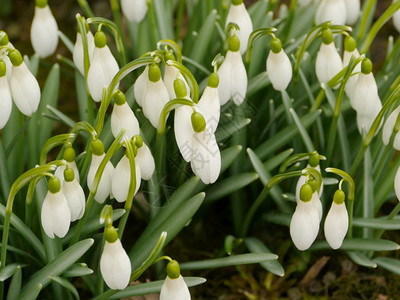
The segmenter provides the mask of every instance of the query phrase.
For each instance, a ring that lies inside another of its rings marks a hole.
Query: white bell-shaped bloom
[[[4,49],[0,49],[0,56],[6,65],[6,71],[7,77],[10,81],[12,70],[12,64],[9,57],[7,55],[7,49],[15,49],[15,47],[11,44],[13,43],[8,42],[8,43],[4,45],[6,46]],[[7,41],[8,39],[8,35],[5,37]],[[3,38],[4,40],[4,37]]]
[[[267,58],[266,65],[267,74],[275,90],[282,91],[286,89],[290,82],[292,78],[292,67],[289,59],[283,49],[278,53],[274,53],[271,49]]]
[[[378,97],[377,100],[365,105],[368,106],[368,114],[365,115],[357,112],[357,123],[358,129],[360,133],[361,134],[369,132],[369,131],[379,112],[382,108],[382,105],[379,99]],[[378,129],[375,134],[376,135],[379,129],[382,124],[382,121]]]
[[[393,132],[396,121],[400,112],[400,106],[393,110],[393,111],[386,120],[383,127],[382,133],[382,137],[384,145],[388,145],[390,141],[390,138]],[[400,151],[400,131],[398,132],[397,132],[395,137],[394,139],[393,146],[396,150]]]
[[[34,15],[31,27],[30,34],[31,42],[34,50],[41,58],[45,58],[53,54],[57,48],[58,42],[58,28],[57,23],[48,5],[44,7],[40,7],[36,6]]]
[[[63,184],[64,180],[64,172],[67,166],[61,165],[56,170],[54,174],[60,181],[61,185]],[[71,161],[73,162],[67,162],[68,167],[74,170],[75,179],[79,182],[80,180],[80,175],[75,161]]]
[[[351,94],[354,89],[356,83],[360,72],[361,72],[361,63],[358,63],[353,70],[353,75],[348,80],[345,87],[345,92],[350,99],[351,95]],[[345,67],[349,64],[351,57],[357,58],[360,57],[360,54],[356,47],[353,52],[349,52],[345,50],[344,49],[343,56],[343,67]]]
[[[320,222],[322,218],[322,212],[323,214],[322,208],[322,204],[320,200],[319,194],[315,191],[312,196],[311,200],[310,201],[311,203],[314,207],[318,214],[319,220]]]
[[[190,89],[186,81],[182,75],[176,67],[166,64],[165,66],[164,79],[164,83],[168,91],[169,96],[170,100],[177,98],[175,93],[174,86],[174,80],[178,78],[184,81],[186,87],[187,95],[190,95]]]
[[[313,204],[309,202],[299,201],[297,204],[296,208],[291,220],[290,225],[290,233],[292,240],[295,245],[299,250],[303,251],[309,248],[317,237],[319,229],[319,223],[320,221],[318,213]]]
[[[216,87],[207,86],[204,91],[197,105],[201,111],[206,121],[206,125],[209,130],[214,134],[218,126],[220,117],[220,104],[218,88]]]
[[[131,172],[130,165],[128,157],[124,155],[119,162],[115,168],[112,178],[112,193],[115,198],[118,202],[125,202],[127,199],[130,184],[131,180]],[[136,176],[136,180],[135,195],[140,187],[141,181],[141,172],[139,165],[135,163]]]
[[[191,117],[193,110],[191,107],[184,105],[175,109],[174,124],[174,128],[175,138],[176,142],[181,154],[185,161],[189,162],[192,156],[193,149],[192,142],[195,133],[192,126]]]
[[[105,241],[103,252],[101,256],[100,263],[100,270],[103,278],[108,287],[115,290],[121,290],[127,287],[129,283],[131,274],[131,265],[129,257],[123,247],[119,239],[112,243]]]
[[[147,84],[145,94],[143,100],[142,106],[143,108],[143,112],[146,117],[151,123],[154,128],[158,128],[160,115],[165,104],[169,101],[169,97],[167,89],[162,79],[161,78],[156,82],[149,81]]]
[[[215,138],[215,135],[207,129],[203,130],[205,131],[199,133],[195,132],[192,141],[192,148],[191,167],[194,173],[201,179],[203,183],[208,184],[214,183],[219,176],[221,168],[221,156],[219,148]]]
[[[316,25],[329,21],[334,25],[344,25],[346,21],[346,6],[344,0],[321,0],[316,11],[315,16],[315,21]]]
[[[166,278],[161,288],[160,296],[160,300],[190,300],[191,296],[188,288],[182,276],[180,274],[179,277],[175,279],[173,279],[168,276]]]
[[[94,198],[98,203],[104,203],[105,199],[110,195],[111,191],[111,185],[114,169],[114,168],[111,162],[108,162],[102,174],[98,188]],[[104,153],[101,155],[92,155],[91,163],[89,169],[87,177],[87,185],[90,190],[91,188],[97,171],[99,166],[105,155]]]
[[[135,99],[138,105],[141,106],[142,106],[143,100],[147,89],[147,85],[149,81],[148,74],[149,67],[147,65],[144,70],[140,76],[137,79],[134,84],[134,91]]]
[[[54,193],[48,191],[43,202],[41,210],[41,220],[42,226],[47,236],[53,239],[55,235],[61,238],[65,236],[69,230],[71,219],[71,214],[68,205],[62,189],[58,192]]]
[[[135,158],[135,162],[138,167],[139,165],[141,178],[144,180],[150,180],[155,170],[155,164],[154,157],[153,157],[149,148],[144,142],[142,146],[143,147],[138,148],[136,157]]]
[[[376,104],[377,102],[381,103],[378,93],[378,89],[372,72],[365,74],[361,72],[359,75],[350,98],[350,103],[353,108],[360,114],[367,116],[371,114],[374,109],[373,104]]]
[[[354,25],[357,21],[360,15],[360,0],[344,0],[345,5],[346,9],[346,19],[345,23],[348,25]]]
[[[12,108],[12,101],[9,84],[8,85],[8,80],[6,74],[4,74],[0,79],[0,129],[1,129],[5,126],[8,121],[11,114]]]
[[[226,20],[226,26],[230,23],[236,23],[239,27],[239,31],[237,34],[240,40],[240,54],[242,54],[247,50],[248,40],[250,35],[253,30],[253,26],[252,21],[243,2],[241,4],[235,5],[233,2],[230,6]]]
[[[73,55],[73,61],[75,65],[81,74],[84,75],[84,54],[83,43],[81,34],[77,31],[75,46],[74,44]],[[93,35],[89,30],[86,35],[87,37],[89,62],[92,59],[95,46],[94,41],[94,37]]]
[[[221,106],[228,102],[232,98],[236,105],[240,105],[244,100],[246,94],[247,88],[247,83],[248,83],[246,70],[243,63],[242,57],[239,51],[233,52],[228,50],[225,59],[220,67],[218,71],[219,81],[219,85],[218,87],[220,104]]]
[[[307,177],[303,175],[301,176],[300,176],[296,185],[296,193],[295,191],[296,202],[299,202],[300,200],[300,191],[302,186],[306,183]],[[321,197],[323,190],[323,182],[320,187],[319,196],[320,197]],[[318,165],[314,168],[320,173],[321,173],[320,166]],[[311,168],[312,167],[308,164],[307,163],[307,168]]]
[[[395,12],[392,17],[393,21],[393,24],[396,30],[400,33],[400,10],[399,10]],[[394,0],[393,2],[397,1],[398,0]]]
[[[147,4],[147,0],[121,0],[121,8],[124,15],[130,22],[140,23],[142,21],[146,14],[148,9]]]
[[[327,241],[332,248],[333,249],[337,249],[341,247],[343,240],[346,235],[348,228],[348,215],[345,203],[337,204],[333,201],[330,209],[326,217],[324,225],[324,231],[325,237]]]
[[[317,55],[315,67],[316,71],[316,75],[320,83],[326,83],[342,70],[343,67],[341,58],[335,47],[333,42],[329,44],[322,43],[318,52]]]
[[[63,186],[63,190],[71,215],[71,222],[78,220],[83,216],[85,209],[85,195],[83,190],[79,183],[75,178],[71,181],[64,181]]]
[[[125,136],[129,139],[136,135],[140,134],[139,122],[138,121],[132,110],[126,102],[120,105],[114,103],[113,110],[111,116],[111,130],[114,137],[117,137],[122,129],[126,129]]]
[[[400,202],[400,167],[399,167],[396,173],[394,180],[394,185],[395,193],[397,197],[397,198]]]

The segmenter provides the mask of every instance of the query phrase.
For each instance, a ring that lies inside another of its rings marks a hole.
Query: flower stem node
[[[66,167],[66,169],[64,171],[64,178],[66,182],[72,182],[75,178],[75,171],[71,168],[70,167]]]
[[[174,81],[174,88],[175,94],[177,98],[183,98],[187,97],[187,88],[185,82],[181,79],[180,78],[176,78]]]
[[[232,4],[236,6],[242,4],[243,2],[243,0],[232,0]]]
[[[356,48],[356,43],[355,39],[351,36],[349,35],[345,38],[344,45],[345,51],[349,52],[353,52]]]
[[[233,35],[229,38],[228,43],[228,47],[229,51],[236,52],[238,52],[240,48],[240,41],[237,35]]]
[[[345,199],[345,194],[342,190],[338,189],[334,194],[333,201],[338,205],[340,205],[344,203]]]
[[[115,227],[111,225],[112,226],[107,226],[104,233],[105,239],[108,243],[114,243],[118,238],[118,233]]]
[[[47,0],[36,0],[35,3],[36,6],[40,8],[43,8],[47,6],[48,2]]]
[[[176,279],[179,278],[180,274],[180,268],[179,263],[175,260],[171,260],[167,265],[167,273],[168,277],[172,279]]]
[[[120,106],[124,104],[125,102],[126,104],[126,98],[123,92],[119,90],[114,93],[114,98],[115,104],[119,105]]]
[[[59,192],[61,188],[60,181],[57,177],[53,177],[49,179],[48,184],[49,191],[54,194]]]
[[[209,76],[208,80],[207,85],[208,86],[212,88],[217,88],[219,84],[219,77],[217,73],[215,72],[214,72]]]
[[[191,116],[191,120],[192,126],[194,131],[198,133],[203,132],[206,128],[206,122],[202,114],[198,112],[193,112]]]
[[[6,74],[6,65],[4,61],[2,60],[0,60],[0,77],[4,77]]]
[[[101,140],[98,139],[91,142],[91,149],[93,153],[94,154],[98,156],[102,155],[104,152],[104,145]]]
[[[300,199],[304,202],[309,202],[311,200],[313,192],[312,186],[308,183],[306,183],[301,187],[300,192]]]
[[[98,48],[103,48],[106,46],[107,38],[106,40],[106,35],[101,31],[97,31],[94,38],[95,46]]]
[[[160,80],[161,76],[161,72],[160,68],[157,64],[153,63],[149,68],[148,73],[148,77],[151,82],[158,82]]]
[[[75,151],[73,147],[68,147],[64,150],[63,159],[70,163],[71,161],[72,163],[75,159],[76,155],[75,156]]]
[[[9,41],[9,39],[7,33],[3,31],[0,31],[0,33],[2,36],[2,38],[0,40],[0,46],[4,46],[8,45]]]
[[[329,29],[325,29],[324,31],[323,29],[322,35],[322,39],[323,43],[327,45],[332,43],[333,42],[333,38],[332,31]]]
[[[271,42],[270,47],[272,52],[276,54],[278,54],[282,49],[282,45],[280,39],[276,38],[274,38]]]
[[[14,67],[15,66],[19,66],[23,63],[23,59],[21,54],[18,50],[14,49],[11,51],[10,51],[8,55],[10,60]]]
[[[365,57],[362,61],[361,66],[361,71],[362,73],[367,75],[367,74],[371,73],[372,69],[372,63],[370,59],[366,58]]]

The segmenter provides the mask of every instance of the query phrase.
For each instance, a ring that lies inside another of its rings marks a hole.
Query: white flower
[[[352,91],[353,91],[358,78],[359,74],[357,74],[361,72],[361,63],[360,61],[354,68],[352,73],[356,73],[355,75],[352,75],[348,80],[345,87],[345,92],[350,99],[351,95]],[[349,63],[352,56],[354,56],[354,58],[356,58],[360,57],[360,54],[356,47],[353,52],[349,52],[345,50],[344,49],[343,56],[343,67],[347,67]]]
[[[216,129],[217,129],[220,117],[220,104],[218,88],[216,87],[207,86],[204,91],[197,105],[201,111],[206,121],[207,127],[211,132],[211,133],[215,133]]]
[[[129,139],[136,135],[140,135],[139,123],[132,110],[126,102],[122,103],[124,104],[119,105],[116,103],[114,104],[113,109],[111,116],[111,130],[114,137],[117,137],[122,129],[126,129],[125,136]]]
[[[296,193],[295,191],[296,202],[299,202],[300,200],[300,192],[301,188],[306,182],[307,177],[303,175],[301,176],[300,176],[296,186]],[[320,187],[319,196],[320,197],[321,197],[323,190],[323,182]],[[321,173],[320,166],[318,165],[314,168],[320,173]],[[311,168],[312,167],[308,164],[307,163],[307,168]]]
[[[146,89],[142,104],[143,110],[144,115],[148,118],[154,128],[158,128],[160,115],[165,104],[169,101],[169,97],[168,92],[162,79],[160,78],[157,82],[149,81],[146,86]]]
[[[108,162],[102,174],[98,188],[94,198],[98,203],[104,203],[105,199],[110,195],[111,191],[111,185],[114,169],[114,168],[111,162]],[[105,155],[104,153],[101,155],[92,155],[91,163],[89,169],[87,177],[87,185],[90,190],[91,188],[97,171],[99,166]]]
[[[382,108],[381,102],[377,100],[369,104],[365,105],[368,106],[369,111],[366,115],[359,113],[357,113],[357,123],[358,129],[361,135],[364,131],[365,134],[369,131],[379,112]],[[381,122],[375,134],[376,135],[379,129],[382,124],[382,122]]]
[[[85,195],[83,190],[79,183],[75,178],[71,181],[64,181],[63,186],[63,190],[71,215],[71,222],[78,220],[83,216],[85,209]]]
[[[113,195],[118,202],[126,202],[129,190],[129,186],[131,181],[131,172],[130,165],[128,157],[124,155],[119,162],[115,168],[112,178],[112,188],[111,190]],[[141,172],[139,165],[135,163],[136,176],[136,180],[135,195],[140,187],[141,181]]]
[[[75,65],[81,74],[84,75],[84,54],[83,43],[81,34],[77,31],[76,41],[74,46],[73,55],[73,61]],[[89,31],[87,33],[88,50],[89,62],[90,62],[93,56],[94,49],[95,47],[93,34]]]
[[[378,102],[381,103],[378,93],[377,86],[372,72],[365,74],[361,72],[359,75],[350,98],[350,103],[353,108],[360,114],[366,116],[371,115],[375,109],[374,105],[377,105]]]
[[[239,51],[234,52],[229,50],[228,49],[225,59],[220,67],[218,71],[219,79],[219,85],[218,87],[220,103],[221,106],[228,102],[232,98],[236,105],[240,105],[244,100],[246,94],[247,88],[247,83],[248,83],[246,70],[243,63],[242,57]]]
[[[174,128],[175,138],[176,142],[181,154],[185,161],[189,162],[192,156],[192,140],[194,135],[194,131],[192,126],[191,117],[193,110],[191,107],[184,105],[175,109],[174,124]]]
[[[66,168],[66,166],[62,165],[57,168],[54,174],[60,181],[61,185],[63,184],[64,180],[64,172]],[[75,178],[78,182],[79,184],[80,178],[79,171],[75,162],[76,161],[71,161],[73,162],[67,162],[68,167],[75,171],[74,172]]]
[[[143,100],[147,89],[147,85],[149,81],[148,74],[149,67],[147,65],[144,70],[140,76],[137,79],[134,84],[134,93],[136,101],[139,106],[142,106]]]
[[[42,58],[48,57],[53,54],[57,47],[58,41],[58,27],[55,19],[48,5],[44,7],[40,7],[36,6],[31,28],[30,33],[31,40],[34,51]]]
[[[292,78],[292,67],[289,59],[283,49],[278,53],[274,53],[271,49],[267,58],[266,65],[267,74],[275,90],[282,91],[286,89],[290,82]]]
[[[334,249],[337,249],[341,247],[343,240],[346,235],[348,228],[348,215],[346,207],[344,202],[341,204],[337,204],[333,201],[330,209],[325,220],[324,229],[325,237],[330,246]]]
[[[139,165],[141,177],[144,180],[150,180],[154,172],[155,168],[155,162],[150,150],[147,145],[143,143],[142,147],[138,148],[136,157],[135,158],[135,162],[138,167]]]
[[[132,22],[139,23],[142,21],[146,14],[148,9],[146,0],[121,0],[121,5],[122,11],[124,15],[128,20]]]
[[[121,243],[118,238],[115,242],[111,243],[107,241],[105,242],[103,252],[101,256],[100,263],[100,269],[102,276],[108,287],[115,290],[121,290],[128,286],[130,280],[131,272],[131,265],[130,260]]]
[[[392,17],[393,19],[393,24],[395,28],[399,33],[400,31],[400,10],[399,10],[395,12]],[[394,0],[393,3],[396,1],[398,0]]]
[[[315,66],[316,70],[316,75],[318,79],[321,83],[326,83],[342,70],[343,67],[341,58],[337,51],[333,42],[329,44],[322,43],[319,50],[317,54],[316,62]]]
[[[168,275],[166,278],[161,288],[160,296],[160,300],[190,300],[191,298],[189,290],[182,276],[180,274],[179,277],[175,279],[171,279]]]
[[[2,129],[6,124],[11,114],[12,108],[12,100],[9,86],[6,74],[6,70],[4,68],[4,73],[0,78],[0,129]],[[5,63],[2,64],[5,66]]]
[[[399,167],[396,173],[394,180],[394,185],[395,193],[399,201],[400,201],[400,167]]]
[[[48,191],[43,202],[41,210],[41,221],[43,229],[48,237],[54,238],[54,234],[55,235],[61,238],[66,235],[69,229],[71,220],[71,214],[65,197],[62,190],[55,193]]]
[[[344,25],[346,20],[346,6],[343,0],[321,0],[316,11],[315,16],[315,22],[317,25],[323,23],[327,21],[331,21],[333,25]]]
[[[348,25],[354,25],[357,21],[359,17],[360,13],[360,0],[344,0],[345,5],[346,9],[346,19],[345,23]]]
[[[388,145],[390,141],[390,138],[393,132],[396,121],[398,116],[400,112],[400,106],[398,106],[389,116],[386,120],[383,127],[382,133],[382,137],[384,145]],[[393,146],[396,150],[400,150],[400,131],[398,132],[397,132],[394,139]]]
[[[182,75],[176,67],[166,64],[165,66],[164,79],[164,83],[168,91],[169,96],[170,100],[177,98],[175,93],[174,86],[174,80],[178,78],[184,81],[186,87],[187,95],[190,95],[190,89],[186,81]]]
[[[249,15],[243,2],[240,4],[236,5],[232,3],[230,6],[226,20],[225,28],[230,23],[236,23],[239,27],[239,31],[237,34],[240,40],[240,54],[242,54],[246,51],[249,37],[253,30],[253,26],[252,21]]]

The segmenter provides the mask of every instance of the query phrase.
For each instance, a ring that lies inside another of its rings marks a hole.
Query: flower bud
[[[198,112],[193,112],[191,116],[191,120],[193,129],[195,132],[203,132],[206,128],[206,123],[204,118],[202,114]]]
[[[167,265],[167,274],[169,278],[173,279],[177,279],[180,275],[180,270],[179,263],[175,260],[171,260]]]

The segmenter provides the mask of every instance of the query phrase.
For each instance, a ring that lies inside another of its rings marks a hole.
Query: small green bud
[[[48,188],[50,192],[54,194],[55,193],[59,192],[61,188],[60,181],[57,177],[51,177],[48,182]]]
[[[158,82],[160,80],[161,76],[161,72],[160,68],[157,64],[153,63],[155,64],[150,65],[148,72],[148,77],[150,81],[154,82]]]
[[[23,63],[23,59],[20,52],[18,50],[14,49],[10,51],[8,55],[10,60],[14,67],[15,66],[19,66]]]
[[[105,239],[108,243],[112,243],[116,242],[119,237],[118,238],[118,233],[116,229],[111,225],[112,226],[107,226],[104,233]]]
[[[70,146],[71,147],[68,147],[64,150],[63,159],[67,161],[68,162],[73,162],[75,159],[75,152],[74,148]]]
[[[70,182],[72,182],[75,178],[75,173],[73,169],[68,167],[66,167],[66,169],[64,171],[64,177],[65,181]]]
[[[134,141],[137,148],[141,148],[143,145],[143,140],[141,136],[140,135],[136,135],[134,138]]]
[[[239,38],[235,35],[234,35],[230,37],[228,41],[228,47],[229,51],[235,52],[239,51],[240,47],[240,42]]]
[[[123,92],[119,90],[118,90],[114,93],[113,97],[114,97],[115,104],[119,105],[119,106],[124,104],[126,102],[126,98]]]
[[[350,35],[346,37],[344,43],[345,50],[348,52],[353,52],[356,48],[356,43],[355,39],[351,36]]]
[[[300,200],[304,202],[309,202],[311,200],[313,192],[312,189],[311,185],[308,183],[306,183],[301,187],[300,192]]]
[[[101,31],[97,31],[95,34],[95,45],[97,48],[101,48],[105,47],[107,42],[106,35]]]
[[[282,45],[280,39],[276,38],[275,38],[271,41],[270,45],[271,51],[276,54],[280,52],[282,49]]]
[[[6,75],[6,65],[4,61],[2,60],[0,60],[0,77],[2,77]]]
[[[313,194],[317,189],[317,183],[314,179],[310,179],[309,181],[308,179],[308,184],[311,186]]]
[[[176,279],[179,278],[180,274],[180,268],[179,263],[175,260],[171,260],[167,265],[167,273],[168,277],[172,279]]]
[[[366,58],[365,57],[362,61],[361,66],[361,71],[362,73],[367,75],[367,74],[371,73],[372,69],[372,63],[370,59]]]
[[[309,160],[308,164],[312,167],[314,168],[318,166],[320,161],[319,154],[315,151],[313,152],[312,152],[309,158]]]
[[[93,153],[94,154],[98,156],[104,154],[104,145],[101,140],[97,139],[91,142],[91,149]]]
[[[191,116],[191,119],[193,130],[198,133],[203,132],[206,128],[206,123],[204,118],[202,114],[198,112],[193,112]]]
[[[0,41],[0,46],[4,46],[8,45],[9,41],[9,40],[8,36],[6,32],[0,30],[0,33],[3,33],[4,35]]]
[[[187,96],[187,91],[185,83],[182,79],[178,78],[176,79],[175,79],[173,84],[174,86],[174,90],[177,98],[183,98]]]
[[[342,190],[338,189],[334,194],[333,200],[336,204],[340,205],[341,204],[345,201],[345,194]]]
[[[208,79],[207,86],[214,88],[217,88],[219,84],[219,77],[217,73],[215,72],[213,72],[209,77]]]
[[[46,0],[36,0],[35,3],[37,7],[42,8],[46,7],[48,3],[48,1]]]
[[[232,0],[232,4],[236,6],[242,4],[243,2],[243,0]]]
[[[175,57],[172,52],[170,52],[168,51],[165,55],[165,61],[166,61],[170,60],[175,61]]]
[[[323,43],[327,45],[332,43],[333,41],[333,37],[332,33],[330,29],[325,29],[324,31],[323,29],[322,35],[322,39]]]

